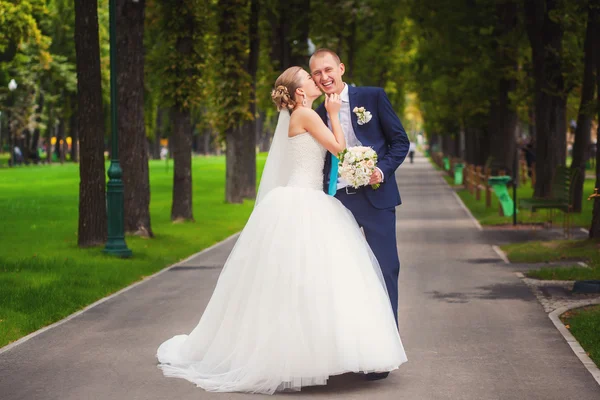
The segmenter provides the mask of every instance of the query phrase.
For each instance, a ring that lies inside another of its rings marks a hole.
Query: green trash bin
[[[514,211],[514,206],[513,199],[509,196],[507,185],[512,179],[510,176],[493,176],[488,178],[488,183],[493,189],[501,205],[503,212],[505,216],[512,216]]]
[[[445,170],[448,171],[450,170],[450,161],[448,157],[444,157],[443,159],[444,167]]]
[[[464,164],[460,163],[458,163],[454,165],[454,184],[457,185],[462,185],[463,183],[463,174]]]

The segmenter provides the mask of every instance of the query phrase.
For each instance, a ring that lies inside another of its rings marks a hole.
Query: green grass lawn
[[[600,279],[600,242],[593,240],[559,240],[555,241],[518,243],[501,246],[506,255],[512,262],[525,263],[554,262],[557,261],[573,261],[573,266],[569,267],[551,268],[545,268],[538,270],[528,271],[527,276],[538,279],[551,280],[577,280]],[[589,269],[576,265],[576,261],[584,261],[589,265]]]
[[[252,211],[253,201],[238,205],[225,204],[224,199],[225,157],[201,157],[193,159],[193,202],[195,223],[170,223],[173,162],[167,172],[164,161],[151,161],[151,218],[155,238],[126,237],[127,243],[134,253],[132,259],[120,259],[104,255],[101,248],[80,249],[76,246],[78,210],[78,165],[72,164],[0,169],[0,208],[2,215],[0,222],[0,347],[31,332],[67,316],[91,303],[221,240],[240,230]],[[261,154],[258,165],[261,172],[266,157]]]
[[[591,307],[586,307],[569,311],[562,315],[561,319],[586,352],[595,363],[600,367],[600,334],[600,306],[595,306]]]
[[[485,193],[481,190],[481,199],[478,201],[475,196],[465,189],[459,189],[457,193],[476,219],[483,225],[497,225],[512,224],[513,220],[512,216],[508,217],[499,215],[499,203],[496,196],[492,192],[491,207],[486,207],[485,202]],[[591,179],[587,179],[584,184],[584,194],[583,209],[581,213],[573,214],[573,225],[586,228],[587,229],[591,225],[593,201],[587,201],[587,195],[594,193],[595,181]],[[542,223],[547,221],[548,219],[546,210],[541,210],[535,213],[532,213],[526,210],[518,210],[517,223]],[[530,182],[517,188],[517,199],[529,198],[533,196],[533,189]],[[563,213],[554,209],[554,223],[559,226],[562,224]],[[444,172],[443,177],[450,186],[455,187],[454,182],[454,178]],[[429,156],[429,160],[436,170],[441,170]],[[513,190],[509,187],[509,193],[512,199]]]
[[[8,152],[0,152],[0,168],[4,167],[8,167],[8,162],[10,157]]]

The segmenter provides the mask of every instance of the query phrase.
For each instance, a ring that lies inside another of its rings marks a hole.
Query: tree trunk
[[[152,157],[155,161],[161,159],[161,143],[160,145],[161,138],[163,115],[164,111],[161,107],[156,110],[156,122],[154,127],[154,131],[152,145]]]
[[[566,164],[566,99],[562,69],[562,40],[564,31],[559,22],[550,17],[558,11],[560,0],[526,0],[525,9],[527,32],[531,43],[535,86],[536,164],[536,180],[534,196],[539,197],[548,197],[551,193],[551,184],[557,166]]]
[[[243,169],[244,177],[244,182],[242,189],[244,198],[253,199],[256,197],[256,137],[257,133],[256,129],[257,107],[256,89],[257,85],[257,74],[259,59],[259,4],[259,0],[251,0],[250,10],[249,37],[249,47],[250,51],[248,59],[247,69],[252,81],[250,111],[252,115],[252,120],[244,122],[245,137],[243,138],[247,151],[244,155],[243,163],[246,167]]]
[[[277,9],[271,11],[268,18],[271,22],[271,58],[275,64],[276,71],[282,72],[289,67],[295,65],[307,65],[308,57],[308,47],[310,4],[310,0],[292,0],[276,2]]]
[[[52,147],[51,140],[54,129],[54,109],[50,108],[48,111],[48,125],[46,128],[45,142],[46,158],[46,162],[51,165],[52,159]],[[77,114],[75,114],[75,118],[77,118]],[[78,101],[78,98],[75,99]]]
[[[144,113],[144,48],[143,44],[145,0],[134,2],[127,0],[117,0],[117,38],[118,72],[117,80],[119,112],[117,121],[119,136],[119,153],[123,174],[122,179],[124,187],[124,226],[126,232],[146,237],[153,237],[149,208],[150,202],[150,192],[148,158],[146,139]]]
[[[208,130],[206,130],[203,136],[205,153],[203,154],[208,155],[214,153],[211,137],[211,132]]]
[[[600,239],[600,197],[594,197],[593,200],[594,201],[593,206],[592,219],[591,226],[589,232],[589,238]],[[596,151],[596,179],[595,188],[598,188],[600,191],[600,151]],[[598,115],[600,119],[600,96],[598,96]],[[597,76],[600,76],[600,63],[598,63]],[[597,88],[600,93],[600,78],[597,79],[598,83]],[[599,138],[600,136],[600,123],[597,132]]]
[[[447,133],[446,133],[442,135],[442,150],[445,156],[453,156],[454,150],[454,141],[451,134]]]
[[[39,164],[41,160],[39,156],[38,147],[39,145],[40,131],[39,127],[34,130],[30,148],[31,149],[32,159],[33,159],[35,164]]]
[[[518,66],[515,55],[517,51],[511,39],[517,26],[517,5],[514,1],[498,2],[496,6],[497,21],[494,33],[495,39],[495,60],[496,66],[501,72],[496,81],[496,92],[491,101],[488,130],[489,134],[489,147],[492,160],[491,166],[494,171],[501,170],[512,171],[516,148],[516,129],[518,120],[516,110],[511,106],[510,95],[516,88],[516,80],[514,76]]]
[[[58,125],[57,132],[55,149],[55,153],[57,157],[61,164],[64,164],[65,158],[64,146],[63,146],[65,138],[65,123],[64,118],[61,118]]]
[[[77,124],[76,114],[74,112],[70,119],[70,129],[72,142],[71,146],[71,161],[77,163],[79,160],[79,142]]]
[[[571,167],[579,171],[573,183],[573,212],[581,213],[583,198],[583,190],[585,179],[585,166],[589,156],[588,154],[591,138],[592,121],[594,112],[595,78],[595,65],[597,56],[594,55],[594,43],[597,39],[598,31],[597,29],[599,10],[593,7],[589,7],[588,12],[588,17],[584,48],[585,53],[584,60],[584,73],[581,94],[581,100],[578,114],[577,125],[575,131],[575,139],[573,147],[573,156]]]
[[[103,151],[104,121],[102,102],[101,73],[97,8],[97,0],[75,1],[75,32],[74,36],[77,59],[76,63],[77,75],[78,128],[81,147],[79,204],[78,246],[90,246],[102,244],[106,241],[107,233],[107,222],[105,188],[105,168]]]
[[[516,149],[516,130],[518,118],[515,110],[511,107],[509,94],[516,88],[516,81],[513,79],[508,79],[500,78],[498,84],[498,90],[495,98],[492,102],[489,118],[488,135],[489,154],[491,157],[491,168],[496,171],[501,169],[507,171],[512,170]]]
[[[256,156],[255,151],[256,135],[254,130],[255,104],[253,87],[255,83],[258,60],[258,2],[245,0],[224,0],[219,2],[219,35],[222,49],[222,63],[228,67],[221,75],[221,79],[234,83],[236,87],[234,100],[228,100],[227,106],[228,118],[224,128],[226,143],[226,190],[225,197],[227,202],[240,203],[246,198],[254,198],[256,194]],[[249,25],[246,35],[231,30],[231,26],[244,26]],[[283,10],[289,11],[293,4],[282,3]],[[249,104],[239,99],[246,96],[251,100]],[[249,89],[243,89],[247,81],[250,85]],[[250,6],[250,16],[246,11],[246,6]]]
[[[600,197],[595,197],[594,200],[591,226],[589,232],[589,238],[600,239]],[[597,98],[597,110],[599,121],[600,121],[600,40],[594,40],[596,67],[596,87],[598,95]],[[600,151],[596,150],[596,177],[595,188],[600,189]],[[599,122],[597,129],[597,138],[600,139],[600,124]]]
[[[226,200],[229,203],[242,203],[245,196],[245,192],[243,188],[246,181],[243,161],[248,148],[244,145],[244,140],[247,135],[243,126],[238,126],[229,129],[226,133],[226,186],[225,184]]]
[[[192,179],[191,156],[192,136],[191,115],[189,110],[180,110],[172,107],[171,112],[172,132],[170,140],[174,163],[173,199],[171,215],[171,220],[175,221],[188,220],[193,220],[192,195]]]
[[[24,165],[28,165],[31,158],[31,142],[32,136],[31,131],[27,127],[24,132],[23,146],[20,146],[22,153]]]

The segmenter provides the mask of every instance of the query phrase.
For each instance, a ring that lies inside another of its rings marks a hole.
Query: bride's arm
[[[306,108],[298,108],[293,112],[299,114],[300,123],[307,132],[311,135],[325,148],[330,152],[337,156],[340,152],[346,148],[346,143],[338,116],[338,114],[330,115],[331,124],[333,128],[333,132],[325,125],[320,117],[314,110]]]
[[[295,109],[297,114],[300,110],[301,126],[310,134],[325,148],[330,152],[336,156],[347,147],[344,134],[342,130],[339,118],[339,113],[341,106],[341,100],[340,96],[336,94],[332,94],[325,97],[325,107],[328,113],[333,132],[325,125],[317,113],[312,109],[303,107]]]

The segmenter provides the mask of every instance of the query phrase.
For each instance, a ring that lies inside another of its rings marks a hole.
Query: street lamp
[[[9,155],[10,165],[15,166],[15,159],[14,148],[12,126],[11,128],[12,112],[9,107],[9,112],[7,117],[8,127],[9,151]],[[11,79],[8,85],[8,89],[10,90],[11,94],[11,108],[14,108],[15,103],[14,92],[17,89],[18,85],[15,79]]]
[[[120,166],[118,152],[117,110],[117,85],[116,26],[116,0],[110,0],[109,5],[110,56],[110,86],[111,108],[111,162],[108,170],[107,197],[108,235],[107,242],[104,251],[105,253],[122,257],[130,257],[132,253],[126,244],[124,234],[124,203],[122,175],[122,170]]]

